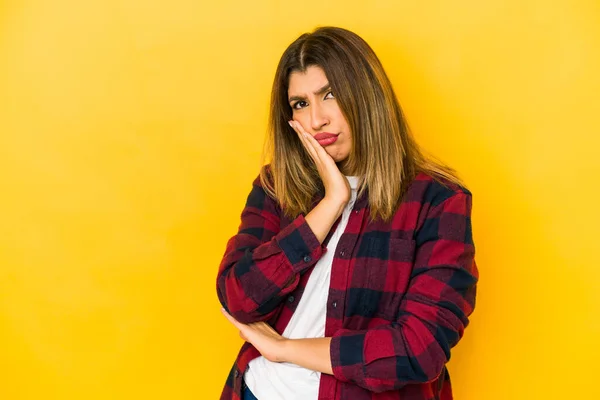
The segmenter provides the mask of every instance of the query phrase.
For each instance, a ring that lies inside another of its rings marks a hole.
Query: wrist
[[[331,197],[325,196],[321,201],[326,208],[330,209],[335,211],[337,217],[339,217],[342,213],[348,201],[338,199]]]
[[[279,342],[278,346],[277,357],[277,362],[291,362],[290,360],[290,356],[292,344],[292,339],[282,338]]]

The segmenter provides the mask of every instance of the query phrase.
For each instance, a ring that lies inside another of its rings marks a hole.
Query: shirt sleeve
[[[330,352],[334,375],[339,380],[354,383],[373,392],[397,390],[406,385],[428,382],[437,379],[450,357],[450,349],[457,344],[469,322],[468,318],[474,309],[478,272],[474,259],[475,252],[471,229],[471,195],[467,192],[457,192],[430,209],[416,236],[417,246],[411,279],[396,320],[388,325],[360,331],[340,330],[335,333],[331,341]]]
[[[283,299],[297,287],[302,273],[315,264],[324,252],[324,248],[307,223],[302,213],[287,226],[280,230],[280,209],[275,200],[268,196],[261,184],[260,179],[256,178],[241,215],[241,221],[237,234],[230,238],[227,243],[225,253],[220,264],[217,279],[217,292],[220,303],[234,318],[243,323],[248,323],[267,320],[276,312]]]

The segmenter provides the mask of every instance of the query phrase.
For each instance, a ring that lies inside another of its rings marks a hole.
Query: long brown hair
[[[269,126],[262,163],[270,160],[270,169],[262,168],[260,176],[261,182],[267,193],[276,199],[286,214],[292,219],[301,213],[309,213],[315,195],[323,194],[324,189],[316,167],[287,121],[292,120],[292,110],[288,102],[289,77],[292,72],[305,72],[309,66],[317,66],[323,69],[342,112],[348,122],[353,138],[353,145],[348,159],[344,161],[345,169],[352,175],[360,177],[358,192],[359,197],[368,187],[368,200],[371,218],[389,220],[394,214],[403,195],[413,179],[420,172],[424,172],[443,183],[451,182],[463,186],[454,170],[424,154],[412,137],[391,84],[377,56],[368,44],[356,34],[345,29],[333,27],[321,27],[310,33],[301,34],[284,52],[277,67],[271,95]]]

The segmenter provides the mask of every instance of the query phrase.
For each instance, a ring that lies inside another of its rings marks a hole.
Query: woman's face
[[[347,159],[352,147],[352,137],[348,123],[343,114],[329,85],[328,80],[323,70],[317,66],[310,66],[303,72],[294,72],[290,74],[289,82],[288,97],[289,104],[292,109],[292,118],[301,124],[305,131],[313,136],[324,148],[337,164]]]

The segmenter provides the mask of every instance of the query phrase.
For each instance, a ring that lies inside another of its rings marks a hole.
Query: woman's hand
[[[283,347],[288,340],[277,333],[271,326],[264,322],[259,322],[248,324],[244,324],[239,322],[223,309],[220,309],[225,316],[239,331],[242,339],[250,343],[268,360],[274,362],[282,362]]]
[[[260,352],[263,357],[272,362],[285,362],[294,364],[311,370],[333,375],[332,365],[330,355],[330,351],[331,337],[325,337],[305,339],[288,339],[281,336],[269,325],[263,322],[259,322],[248,324],[244,324],[237,321],[223,309],[220,309],[226,318],[240,331],[240,336],[246,341],[250,343]]]
[[[351,197],[351,190],[348,181],[340,171],[334,160],[314,138],[304,130],[300,123],[296,121],[289,121],[290,126],[295,130],[305,148],[315,163],[325,189],[325,198],[344,206],[348,203]]]

